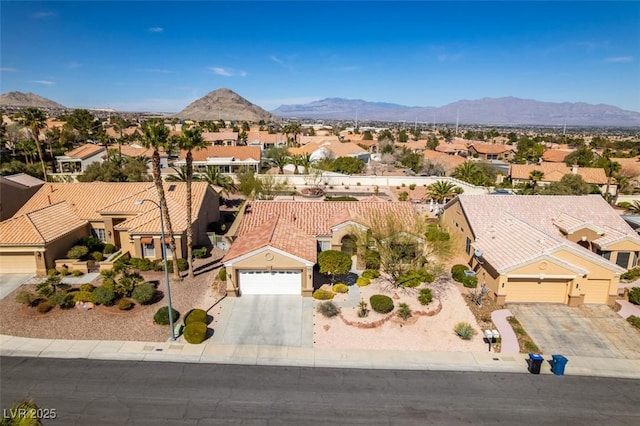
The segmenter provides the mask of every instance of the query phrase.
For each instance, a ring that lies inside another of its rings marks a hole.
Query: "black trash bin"
[[[542,355],[530,353],[529,356],[529,369],[530,373],[535,374],[540,374],[541,365],[544,360],[543,356]]]

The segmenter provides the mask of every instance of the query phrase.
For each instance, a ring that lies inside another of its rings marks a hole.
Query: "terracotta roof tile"
[[[65,153],[66,156],[79,159],[85,159],[101,153],[101,152],[106,153],[105,147],[98,145],[88,143],[83,145]]]
[[[209,158],[235,158],[239,160],[247,160],[251,159],[257,161],[261,161],[261,152],[260,147],[256,146],[211,146],[201,149],[192,151],[194,161],[205,161]],[[186,151],[180,151],[179,160],[184,160],[186,156]]]
[[[45,182],[37,178],[24,173],[17,174],[5,176],[0,177],[1,180],[13,183],[23,187],[30,187],[39,186],[45,183]]]
[[[539,165],[530,165],[512,164],[510,168],[510,176],[512,179],[525,180],[529,180],[531,172],[535,170],[543,172],[542,182],[557,182],[561,180],[564,175],[572,173],[572,169],[563,163],[542,163]],[[603,168],[590,168],[578,167],[577,174],[581,176],[585,182],[592,184],[606,184],[607,178]]]
[[[236,141],[240,138],[238,137],[239,133],[237,132],[226,132],[203,132],[202,135],[203,140],[209,142],[221,141],[230,140]]]
[[[476,151],[481,154],[499,154],[510,151],[515,151],[514,146],[499,144],[479,143],[475,143],[470,146],[470,149],[474,149]]]
[[[563,163],[565,159],[573,150],[569,149],[570,150],[558,149],[549,149],[544,152],[542,157],[543,161],[552,162]]]
[[[65,201],[24,214],[17,215],[10,219],[0,223],[0,244],[5,245],[21,245],[44,244],[55,240],[73,231],[79,227],[86,225],[88,222],[79,218],[70,206]]]

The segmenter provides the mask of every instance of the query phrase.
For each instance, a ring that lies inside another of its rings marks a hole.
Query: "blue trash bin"
[[[557,355],[552,355],[552,372],[556,375],[564,375],[565,367],[568,361],[569,360],[565,357],[561,355],[555,354]]]
[[[540,374],[540,370],[543,360],[544,362],[544,358],[542,355],[530,353],[529,356],[529,368],[530,373],[535,374]]]

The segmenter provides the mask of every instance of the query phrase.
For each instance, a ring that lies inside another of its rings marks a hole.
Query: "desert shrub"
[[[156,288],[153,284],[148,282],[144,282],[136,285],[131,293],[131,297],[138,303],[142,305],[146,304],[153,300],[155,296],[156,292]]]
[[[102,286],[95,289],[91,294],[91,300],[94,304],[99,305],[111,306],[115,303],[116,293],[112,288],[108,286]]]
[[[371,308],[375,311],[379,313],[385,314],[391,312],[394,308],[394,304],[392,299],[385,295],[377,294],[370,297],[370,302]]]
[[[408,199],[408,192],[404,191],[400,193],[398,197],[398,201],[407,201]]]
[[[470,340],[476,332],[470,324],[466,322],[460,322],[454,326],[454,331],[461,339],[466,340]]]
[[[630,281],[634,281],[640,277],[640,268],[632,268],[620,276],[621,280]]]
[[[53,306],[58,306],[63,309],[68,309],[74,306],[75,302],[74,299],[74,295],[65,291],[57,291],[49,296],[48,299],[49,303]]]
[[[356,281],[356,285],[360,287],[368,286],[370,284],[371,280],[371,279],[364,277],[358,277]]]
[[[122,297],[126,297],[130,296],[135,286],[135,282],[133,278],[125,275],[116,281],[114,286],[114,290],[118,295]]]
[[[328,317],[333,317],[339,314],[340,313],[340,309],[332,302],[328,301],[329,302],[323,302],[319,304],[318,305],[316,309],[320,313],[324,316],[330,318]]]
[[[218,279],[222,281],[226,281],[227,277],[226,268],[223,267],[219,270],[218,275]]]
[[[464,271],[469,269],[467,265],[457,264],[458,265],[454,265],[451,269],[451,274],[453,279],[458,282],[462,282],[463,278],[465,277],[464,272]]]
[[[192,254],[194,258],[201,259],[207,257],[208,253],[207,247],[200,247],[202,248],[197,248],[192,250]]]
[[[432,282],[435,278],[433,275],[423,270],[411,270],[403,273],[398,277],[397,282],[398,285],[404,287],[416,287],[424,282]]]
[[[184,317],[184,324],[187,325],[193,322],[201,322],[207,325],[208,319],[207,312],[201,309],[196,308],[189,311]]]
[[[398,316],[404,320],[406,320],[412,316],[411,310],[407,303],[400,303],[398,307],[398,311],[397,312]]]
[[[96,288],[92,285],[93,284],[87,283],[79,285],[79,289],[80,291],[91,292]]]
[[[73,299],[74,303],[77,302],[91,302],[92,300],[92,292],[84,291],[80,290],[78,291],[73,293]]]
[[[132,267],[141,271],[150,271],[156,269],[156,263],[150,259],[142,258],[131,258],[123,262]]]
[[[117,304],[117,308],[120,310],[130,310],[134,305],[133,301],[127,298],[123,298],[119,300]]]
[[[178,264],[178,270],[180,271],[184,271],[188,269],[188,262],[186,259],[182,258],[178,258],[177,260]],[[173,261],[169,261],[167,266],[168,272],[173,273]],[[162,261],[158,264],[162,267],[159,269],[163,269],[163,265]]]
[[[185,326],[183,333],[184,338],[188,343],[195,344],[199,344],[203,342],[206,338],[207,330],[207,325],[202,322],[195,321],[190,323]]]
[[[369,270],[378,270],[380,267],[381,262],[380,259],[380,255],[377,251],[369,249],[366,249],[365,254],[365,267]]]
[[[379,277],[380,276],[380,272],[378,270],[368,269],[367,269],[360,275],[365,278],[371,279],[371,280]]]
[[[318,289],[313,292],[313,298],[319,300],[329,300],[333,299],[334,295],[334,293],[323,289]]]
[[[92,236],[87,236],[89,237],[84,237],[79,240],[75,245],[83,246],[87,247],[89,252],[99,251],[102,252],[104,248],[104,244],[103,241],[96,237]]]
[[[368,305],[367,305],[366,301],[362,300],[359,303],[358,307],[357,316],[361,318],[367,317],[369,313]]]
[[[31,306],[33,305],[36,300],[38,300],[38,296],[31,292],[26,290],[21,290],[16,296],[15,300],[19,303],[24,305]]]
[[[61,276],[65,276],[69,275],[69,270],[67,266],[62,266],[60,270],[60,274]]]
[[[478,282],[477,277],[473,276],[464,276],[460,282],[462,283],[464,287],[469,288],[476,288]]]
[[[96,261],[98,262],[103,260],[104,257],[102,252],[96,251],[91,253],[91,258]]]
[[[167,306],[163,306],[157,311],[154,316],[154,323],[161,325],[169,325],[169,310]],[[176,310],[172,308],[172,318],[175,324],[179,317],[180,317],[180,313]],[[205,327],[206,329],[206,324]]]
[[[83,272],[79,270],[75,270],[70,274],[74,277],[78,277],[83,275]]]
[[[427,288],[423,288],[425,289],[421,289],[418,297],[418,301],[423,305],[427,305],[431,302],[433,298],[431,290]]]
[[[54,307],[48,301],[44,300],[38,304],[36,308],[39,313],[43,314],[49,312]]]
[[[66,257],[69,259],[81,259],[85,258],[88,254],[89,253],[89,249],[85,246],[74,246],[67,252]]]
[[[440,241],[450,241],[450,235],[446,231],[442,230],[438,224],[429,225],[425,234],[426,239],[431,242]]]
[[[410,184],[409,187],[410,190],[415,190],[416,186],[416,184]]]
[[[640,305],[640,287],[633,287],[633,288],[629,290],[628,296],[629,298],[629,302],[638,305]]]
[[[342,283],[335,283],[332,288],[333,292],[338,293],[347,293],[348,291],[348,287],[346,284]]]
[[[640,329],[640,317],[634,315],[630,315],[626,320],[633,326],[639,329]]]
[[[116,246],[110,243],[107,243],[104,245],[103,252],[106,256],[107,255],[113,254],[116,250]]]
[[[57,269],[53,268],[51,268],[47,270],[47,276],[55,276],[59,274],[59,270],[58,272]]]

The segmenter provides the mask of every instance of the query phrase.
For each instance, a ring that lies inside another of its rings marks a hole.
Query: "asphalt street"
[[[0,360],[0,402],[3,409],[24,398],[32,398],[41,409],[55,409],[57,419],[44,421],[44,425],[163,425],[288,424],[295,425],[336,424],[385,425],[534,424],[539,425],[640,424],[639,380],[572,376],[454,372],[378,370],[169,363],[6,357]]]

